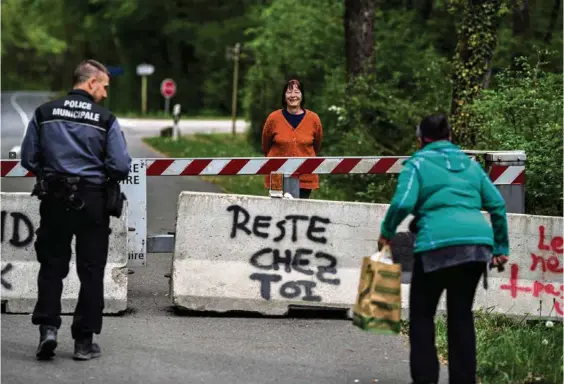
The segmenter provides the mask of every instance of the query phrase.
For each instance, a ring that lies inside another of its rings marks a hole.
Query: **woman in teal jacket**
[[[411,213],[414,217],[409,229],[416,234],[414,250],[415,257],[410,290],[409,310],[410,328],[410,361],[411,373],[414,383],[437,383],[439,379],[439,364],[435,344],[435,330],[434,319],[438,303],[444,289],[447,293],[447,305],[449,373],[449,383],[476,383],[476,341],[472,308],[476,291],[481,275],[487,272],[487,266],[501,268],[506,261],[509,251],[507,221],[504,200],[480,165],[471,159],[457,146],[451,143],[451,130],[447,119],[443,114],[425,117],[417,128],[417,140],[420,149],[406,161],[400,174],[396,191],[380,230],[380,244],[387,244],[394,235],[399,224]],[[489,212],[493,230],[481,211],[482,208]]]

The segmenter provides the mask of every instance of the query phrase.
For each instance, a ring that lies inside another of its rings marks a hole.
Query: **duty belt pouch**
[[[118,218],[121,217],[123,208],[124,201],[127,199],[124,193],[121,192],[120,183],[113,181],[108,181],[106,185],[107,204],[107,208],[110,215]]]
[[[80,182],[80,177],[67,177],[53,176],[39,182],[39,186],[36,186],[32,194],[38,195],[39,199],[44,199],[47,195],[62,201],[69,208],[76,211],[84,209],[85,203],[79,195],[78,190],[78,185]]]

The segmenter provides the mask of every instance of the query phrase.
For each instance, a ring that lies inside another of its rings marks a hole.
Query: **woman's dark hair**
[[[281,103],[284,109],[285,108],[287,107],[286,99],[286,95],[285,97],[286,92],[289,88],[293,88],[294,85],[296,85],[300,91],[302,95],[301,103],[300,104],[302,108],[304,107],[305,103],[305,96],[304,89],[302,83],[298,80],[294,78],[290,80],[284,85],[281,96]]]
[[[442,140],[448,140],[451,134],[451,128],[447,118],[445,114],[438,114],[436,115],[431,115],[424,118],[423,119],[418,127],[418,134],[422,139],[424,141],[428,142]]]

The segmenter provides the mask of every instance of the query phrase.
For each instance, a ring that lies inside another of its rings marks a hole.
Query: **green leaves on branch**
[[[563,145],[562,128],[563,124],[562,75],[542,71],[540,62],[533,68],[525,59],[519,58],[514,65],[515,69],[509,69],[495,76],[498,86],[494,89],[484,90],[480,96],[475,99],[473,103],[462,108],[460,112],[470,117],[468,124],[469,130],[480,133],[478,147],[482,149],[509,150],[523,150],[527,153],[526,176],[526,212],[541,215],[563,216]]]
[[[57,55],[63,53],[67,46],[64,40],[57,36],[56,31],[56,22],[55,13],[61,11],[58,7],[54,7],[45,2],[40,2],[33,0],[2,0],[1,8],[2,16],[2,55],[10,52],[9,48],[32,51],[37,56]]]

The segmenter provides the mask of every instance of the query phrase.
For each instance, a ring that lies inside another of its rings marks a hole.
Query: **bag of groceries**
[[[357,300],[353,309],[353,324],[364,330],[381,334],[398,334],[400,330],[401,312],[401,265],[393,262],[390,246],[386,245],[378,252],[370,257],[363,257]]]

